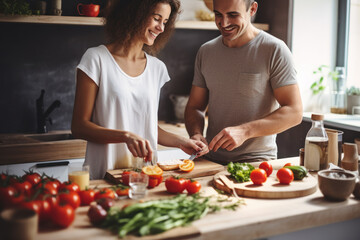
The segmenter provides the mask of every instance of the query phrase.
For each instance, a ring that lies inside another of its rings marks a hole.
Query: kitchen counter
[[[337,128],[341,128],[349,130],[354,131],[360,132],[360,115],[355,115],[339,114],[328,113],[324,114],[324,124],[331,127]],[[303,115],[303,120],[309,122],[311,122],[311,114],[313,113],[308,112],[304,112]]]
[[[264,238],[325,225],[353,219],[360,219],[360,201],[351,196],[347,201],[339,202],[332,202],[326,201],[318,189],[315,193],[303,197],[287,199],[262,199],[244,198],[246,204],[235,211],[222,210],[222,211],[214,214],[210,214],[201,219],[196,221],[189,227],[174,229],[159,235],[151,236],[144,238],[137,238],[131,235],[125,239],[167,239],[171,238],[182,239],[191,237],[191,239],[251,239]],[[113,235],[108,231],[93,227],[89,222],[86,215],[87,207],[79,207],[76,216],[74,223],[69,228],[62,230],[42,229],[36,239],[50,239],[54,240],[59,239],[73,239],[77,238],[86,239],[118,239],[116,235]],[[148,198],[157,198],[170,196],[165,190],[164,182],[157,187],[149,191]],[[208,194],[218,194],[211,186],[212,177],[205,177],[198,180],[202,183],[202,192]],[[271,162],[276,170],[289,161],[297,165],[299,161],[298,157],[275,160]],[[360,228],[355,228],[348,232],[341,232],[344,240],[350,234],[360,235]],[[99,181],[93,181],[92,184],[101,187],[110,184],[101,180]],[[132,201],[128,199],[118,201],[116,205],[123,205]]]

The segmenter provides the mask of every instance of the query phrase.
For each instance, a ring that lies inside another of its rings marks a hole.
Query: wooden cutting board
[[[276,170],[271,174],[263,185],[254,185],[251,181],[243,183],[238,183],[230,177],[230,174],[226,171],[218,173],[214,176],[214,186],[219,189],[229,193],[231,193],[231,191],[219,178],[220,175],[224,175],[228,178],[234,183],[234,188],[239,196],[255,198],[270,199],[294,198],[309,195],[313,193],[317,190],[317,179],[310,174],[302,180],[294,181],[287,185],[280,184],[276,177]]]
[[[171,176],[176,176],[176,177],[180,176],[184,178],[194,178],[214,175],[222,171],[224,171],[225,167],[224,166],[207,160],[202,158],[198,158],[194,160],[195,166],[193,170],[191,172],[187,173],[180,170],[176,170],[166,171],[163,172],[163,176],[164,180],[168,177]],[[108,170],[106,173],[105,178],[113,183],[118,184],[116,183],[121,183],[121,175],[123,171],[127,170],[129,169],[117,169],[113,170]]]

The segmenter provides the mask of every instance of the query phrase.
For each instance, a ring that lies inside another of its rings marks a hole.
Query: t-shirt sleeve
[[[170,77],[168,73],[168,71],[166,66],[162,61],[161,64],[161,69],[159,78],[160,76],[160,87],[162,87],[166,82],[170,81]]]
[[[271,61],[270,68],[270,81],[273,89],[289,85],[296,84],[297,82],[296,77],[297,73],[295,67],[292,55],[289,49],[284,42],[280,41],[280,44],[277,44],[274,51]]]
[[[79,64],[78,64],[77,68],[81,70],[99,86],[100,82],[100,58],[99,56],[94,49],[88,49],[84,54],[81,59]]]
[[[206,82],[201,70],[202,61],[203,57],[203,48],[200,48],[197,54],[195,62],[194,71],[193,85],[199,87],[203,88],[207,88]]]

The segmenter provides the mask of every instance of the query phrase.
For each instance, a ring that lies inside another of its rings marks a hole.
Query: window
[[[348,43],[347,66],[348,77],[347,80],[347,87],[353,86],[360,87],[360,75],[359,68],[358,64],[360,63],[360,0],[350,0],[350,9],[348,18],[349,20],[349,24],[348,39],[349,39]]]

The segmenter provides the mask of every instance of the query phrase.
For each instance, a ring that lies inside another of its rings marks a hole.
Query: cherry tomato
[[[48,178],[45,179],[46,183],[46,184],[50,185],[57,190],[58,190],[60,185],[61,185],[61,182],[58,180],[57,179],[48,177]]]
[[[9,201],[16,193],[17,192],[15,188],[11,186],[7,185],[9,186],[0,186],[0,208],[3,207],[7,206]]]
[[[130,187],[120,184],[117,185],[112,188],[115,190],[115,191],[118,197],[119,196],[128,196],[129,188]]]
[[[78,184],[71,182],[67,181],[63,183],[62,183],[59,188],[61,190],[59,191],[66,189],[69,191],[79,192],[80,190],[80,188]]]
[[[117,196],[115,196],[115,192],[112,189],[108,188],[104,188],[95,193],[95,200],[102,198],[109,198],[113,199]]]
[[[15,194],[10,197],[8,202],[6,203],[5,204],[4,208],[11,207],[16,207],[21,204],[21,203],[25,201],[25,197],[22,193],[16,192]]]
[[[201,184],[198,181],[188,180],[186,185],[186,189],[188,193],[189,194],[193,194],[199,192],[201,188]]]
[[[81,202],[80,198],[77,192],[69,191],[71,192],[60,192],[59,196],[60,204],[67,204],[71,206],[74,209],[78,208],[80,206]]]
[[[41,182],[39,183],[33,187],[35,191],[41,191],[41,193],[46,194],[52,195],[56,195],[58,192],[59,191],[55,188],[54,188],[53,184],[49,184],[46,182]]]
[[[260,168],[256,169],[254,169],[250,174],[250,178],[252,182],[256,185],[260,185],[265,182],[266,182],[267,178],[267,174],[265,170]]]
[[[69,226],[74,220],[75,216],[75,212],[73,208],[69,205],[55,205],[52,209],[51,214],[51,218],[53,223],[60,227],[65,228]]]
[[[285,167],[286,166],[293,166],[293,164],[291,163],[287,163],[283,166]]]
[[[34,186],[40,182],[41,178],[41,176],[37,173],[31,172],[27,172],[23,177],[23,179],[29,182]]]
[[[40,209],[39,220],[42,222],[46,222],[44,221],[50,220],[51,216],[51,205],[48,201],[44,200],[38,200],[38,205],[39,203]]]
[[[95,197],[95,190],[91,189],[85,189],[87,190],[82,190],[78,192],[78,193],[80,197],[81,202],[81,206],[86,206],[90,205],[91,202],[94,201]]]
[[[277,177],[280,183],[283,184],[289,184],[294,180],[294,176],[292,171],[290,169],[286,168],[283,168],[279,169],[277,173]]]
[[[157,186],[161,183],[163,179],[162,175],[160,176],[149,176],[148,187],[149,188],[153,188]]]
[[[40,202],[37,200],[31,200],[27,201],[24,201],[19,204],[19,208],[23,208],[32,210],[36,212],[38,214],[40,214],[41,208]]]
[[[59,202],[59,196],[57,195],[52,195],[45,192],[45,190],[41,190],[43,191],[40,191],[39,196],[38,194],[37,200],[42,200],[40,201],[44,200],[47,201],[50,205],[51,207],[58,204]]]
[[[167,191],[167,192],[172,193],[182,193],[185,189],[187,184],[187,180],[183,179],[185,178],[180,178],[170,177],[166,179],[165,184]]]
[[[22,180],[22,179],[17,182],[13,183],[12,186],[19,192],[26,195],[26,196],[30,196],[32,193],[32,187],[31,183],[25,180]]]
[[[134,171],[124,171],[122,174],[122,184],[127,185],[125,186],[129,186],[129,178],[130,174],[135,173],[137,172]]]
[[[268,161],[263,161],[265,162],[262,162],[259,166],[260,169],[264,169],[266,171],[267,177],[269,177],[273,171],[273,167],[272,166]]]

